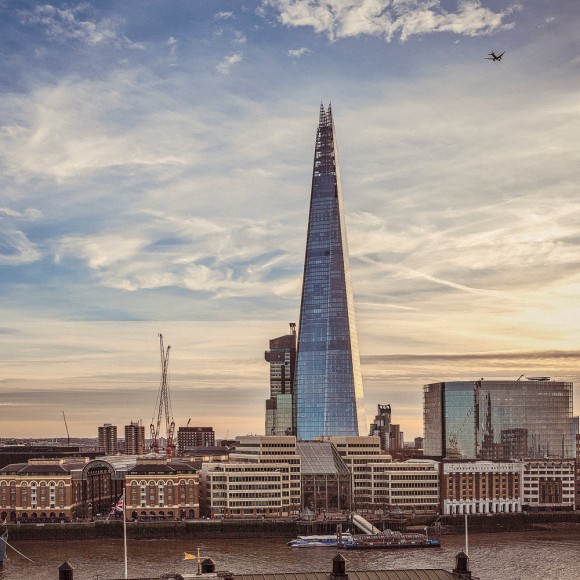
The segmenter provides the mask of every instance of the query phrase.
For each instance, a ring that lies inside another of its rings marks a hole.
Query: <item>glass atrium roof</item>
[[[302,474],[320,474],[337,475],[350,473],[347,467],[332,443],[321,441],[297,441],[297,450],[301,458],[301,470]]]

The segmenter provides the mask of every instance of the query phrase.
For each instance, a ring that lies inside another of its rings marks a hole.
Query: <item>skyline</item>
[[[579,415],[580,329],[577,303],[580,286],[579,116],[580,6],[571,2],[422,1],[340,0],[297,2],[290,0],[185,3],[169,2],[0,2],[1,90],[0,317],[0,413],[2,437],[64,437],[63,409],[72,437],[95,437],[100,424],[150,423],[159,385],[158,332],[172,348],[168,370],[176,426],[210,424],[221,437],[263,432],[270,377],[263,356],[270,339],[286,333],[289,322],[298,322],[312,164],[312,141],[320,102],[332,103],[338,142],[368,425],[380,404],[389,404],[408,441],[422,433],[422,386],[432,382],[543,375],[575,383],[574,415]],[[491,50],[506,52],[500,63],[484,60]]]

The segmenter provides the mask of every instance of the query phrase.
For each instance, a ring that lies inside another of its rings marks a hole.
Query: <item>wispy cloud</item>
[[[216,67],[218,71],[225,75],[230,74],[232,67],[238,63],[242,61],[243,57],[242,57],[241,53],[235,53],[228,56],[223,59]]]
[[[289,56],[293,58],[299,58],[312,51],[306,47],[302,47],[298,49],[292,49],[288,50],[288,56]]]
[[[93,45],[112,43],[135,48],[142,48],[142,45],[131,41],[119,31],[120,22],[110,18],[101,18],[95,17],[95,12],[89,3],[81,3],[74,6],[69,6],[62,8],[48,4],[38,5],[30,10],[20,10],[20,16],[23,24],[42,27],[46,36],[55,42],[64,43],[71,40]]]
[[[30,241],[22,231],[15,230],[7,228],[0,232],[0,264],[7,265],[20,265],[36,261],[40,258],[41,254],[36,245]]]
[[[234,18],[234,13],[231,11],[220,11],[214,15],[215,20],[228,20]]]
[[[455,12],[445,9],[438,0],[421,1],[417,0],[403,0],[396,2],[385,0],[310,0],[305,2],[301,0],[263,0],[263,5],[273,9],[282,25],[293,27],[305,26],[312,27],[316,33],[324,33],[332,40],[363,35],[379,36],[390,42],[396,34],[402,42],[414,35],[419,35],[437,32],[450,32],[458,35],[471,36],[485,35],[497,30],[510,28],[514,25],[505,21],[507,16],[513,13],[514,5],[499,12],[483,7],[478,0],[463,0],[459,2]]]

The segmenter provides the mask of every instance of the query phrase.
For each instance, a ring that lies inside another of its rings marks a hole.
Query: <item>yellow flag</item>
[[[185,552],[184,553],[183,561],[184,560],[196,559],[196,556],[192,554]]]

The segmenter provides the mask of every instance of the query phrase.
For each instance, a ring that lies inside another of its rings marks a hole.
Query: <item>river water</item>
[[[167,572],[196,573],[196,561],[183,561],[183,552],[196,553],[199,545],[202,557],[211,557],[216,563],[216,570],[229,570],[235,574],[248,573],[330,571],[334,550],[330,548],[289,548],[283,539],[259,539],[251,540],[207,540],[200,544],[188,539],[166,540],[128,540],[128,578],[158,577]],[[483,580],[580,580],[580,525],[570,525],[565,528],[546,532],[512,532],[489,534],[471,534],[469,538],[470,567],[474,577]],[[9,559],[0,570],[0,580],[49,580],[58,578],[58,567],[66,560],[73,566],[75,580],[124,578],[124,563],[123,540],[104,540],[39,542],[20,541],[14,547],[36,563],[29,562],[9,548],[8,553]],[[442,547],[433,549],[399,550],[341,551],[347,561],[347,570],[361,570],[431,568],[451,570],[455,564],[455,556],[464,546],[464,536],[452,535],[442,537]]]

